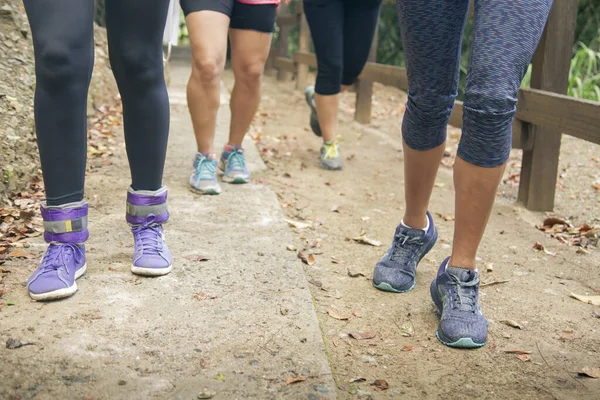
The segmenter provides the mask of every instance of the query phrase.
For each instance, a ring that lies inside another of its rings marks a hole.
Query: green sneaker
[[[251,175],[246,166],[244,153],[244,149],[239,146],[226,145],[219,162],[218,168],[223,174],[222,180],[228,183],[239,184],[250,183]]]
[[[194,164],[194,171],[190,177],[189,183],[192,190],[201,194],[214,195],[221,193],[221,189],[217,180],[216,173],[217,162],[215,154],[205,153],[196,153]]]
[[[320,164],[323,169],[330,170],[339,170],[343,169],[343,161],[340,154],[339,145],[338,140],[332,141],[325,141],[321,147],[320,156]]]

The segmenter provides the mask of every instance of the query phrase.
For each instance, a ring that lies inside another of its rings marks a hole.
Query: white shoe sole
[[[140,267],[133,265],[131,267],[131,272],[134,274],[144,276],[160,276],[165,275],[171,272],[172,268],[172,265],[167,266],[169,267],[163,268],[150,268]]]
[[[74,284],[72,286],[65,288],[56,290],[51,292],[36,294],[29,292],[29,294],[32,299],[37,301],[54,300],[65,298],[72,296],[78,290],[76,282],[74,280]],[[79,278],[86,272],[87,268],[87,264],[85,264],[75,273],[75,280]]]

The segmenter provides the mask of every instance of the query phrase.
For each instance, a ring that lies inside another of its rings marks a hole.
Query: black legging
[[[322,95],[331,95],[339,93],[342,85],[350,85],[354,83],[367,61],[377,24],[381,0],[304,0],[304,10],[314,44],[317,61],[317,75],[315,87],[315,92]]]
[[[83,200],[87,142],[86,127],[87,96],[94,60],[93,22],[94,0],[23,0],[32,30],[36,65],[35,122],[48,205],[59,205]],[[162,55],[162,38],[170,0],[106,0],[106,14],[111,66],[123,101],[125,139],[132,177],[132,186],[138,190],[158,190],[161,186],[169,127],[169,104],[163,72]]]

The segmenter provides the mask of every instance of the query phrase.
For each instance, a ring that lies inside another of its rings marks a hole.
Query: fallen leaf
[[[8,257],[19,258],[24,258],[29,259],[34,258],[37,256],[35,255],[27,252],[23,249],[21,248],[17,248],[13,250],[8,254]]]
[[[327,313],[332,317],[339,320],[348,320],[349,318],[336,310],[330,307],[327,309]]]
[[[505,350],[504,352],[508,354],[529,354],[533,353],[531,351],[521,350]]]
[[[216,394],[216,392],[202,391],[204,392],[200,392],[197,396],[197,399],[202,400],[212,399]]]
[[[592,316],[596,318],[600,318],[600,310],[594,309],[596,310],[593,310]]]
[[[353,310],[352,315],[358,318],[361,318],[361,314],[359,312],[355,311],[354,312]]]
[[[367,216],[363,216],[362,218],[361,216],[361,220],[365,222],[369,221],[370,219],[371,218]]]
[[[343,260],[339,259],[338,260],[335,256],[331,256],[331,262],[335,264],[343,264],[344,262]]]
[[[332,343],[335,347],[338,347],[339,345],[339,341],[338,339],[334,339],[333,338]]]
[[[365,244],[377,247],[379,247],[383,244],[381,242],[373,239],[371,239],[364,235],[357,237],[351,239],[358,243]]]
[[[376,334],[373,332],[365,332],[359,331],[361,332],[351,332],[350,331],[349,336],[357,340],[361,340],[372,339],[376,337]]]
[[[349,383],[354,383],[365,382],[366,380],[366,378],[360,377],[357,377],[350,379]]]
[[[400,350],[403,351],[410,351],[414,350],[414,347],[412,346],[407,346],[409,345],[405,346]]]
[[[297,250],[296,246],[290,244],[286,246],[286,249],[289,251],[295,251]]]
[[[334,212],[340,213],[339,209],[337,205],[333,205],[335,206],[332,206],[331,211]]]
[[[502,320],[500,322],[508,326],[518,329],[523,329],[523,326],[515,321],[511,320]]]
[[[450,215],[445,215],[441,213],[436,213],[436,215],[446,222],[450,221],[454,221],[455,219],[455,217]]]
[[[500,281],[495,281],[487,283],[481,283],[480,286],[481,287],[493,286],[494,285],[506,283],[510,281],[511,280],[502,280]]]
[[[560,218],[554,217],[549,217],[551,218],[546,218],[543,223],[543,226],[548,227],[552,227],[555,225],[564,225],[568,226],[570,224],[564,220]]]
[[[577,254],[589,254],[591,253],[587,250],[581,247],[578,247],[576,251]]]
[[[600,182],[596,182],[598,183],[593,183],[592,186],[594,189],[599,190],[600,190]]]
[[[527,354],[521,354],[516,357],[520,359],[520,360],[524,362],[531,361],[531,356]]]
[[[17,339],[9,338],[6,342],[6,348],[9,349],[15,349],[23,347],[24,346],[31,345],[34,343],[24,343]]]
[[[377,391],[383,391],[388,389],[389,387],[388,383],[384,380],[379,380],[375,380],[372,384],[371,382],[371,386],[374,386],[374,389]]]
[[[285,219],[285,221],[291,226],[300,229],[304,229],[309,228],[313,226],[312,224],[296,221],[291,220],[289,219]]]
[[[406,337],[410,337],[413,336],[414,332],[414,329],[411,323],[409,322],[404,324],[403,324],[401,328],[400,329],[402,336]]]
[[[323,288],[321,287],[323,286],[321,281],[313,279],[310,279],[309,282],[310,283],[319,288]]]
[[[111,271],[115,272],[118,270],[116,268],[112,267],[108,267],[108,270]]]
[[[199,292],[193,295],[196,300],[202,301],[200,300],[207,300],[216,299],[217,297],[212,295],[208,295],[202,292]]]
[[[306,377],[301,376],[297,376],[295,377],[291,377],[286,380],[286,385],[288,385],[300,382],[306,381]]]
[[[224,381],[224,376],[220,373],[219,372],[216,376],[216,379],[220,381]]]
[[[593,378],[595,379],[600,378],[600,368],[596,368],[584,367],[578,371],[578,375]]]
[[[571,297],[572,297],[582,302],[590,304],[597,306],[600,306],[600,295],[594,296],[578,295],[571,292],[569,292]]]
[[[493,263],[489,263],[487,264],[486,265],[486,272],[493,272],[494,268],[494,267]]]
[[[348,276],[353,277],[353,278],[362,276],[363,277],[366,275],[361,272],[357,271],[356,271],[348,267],[347,272]]]
[[[541,243],[537,242],[536,242],[533,247],[534,249],[539,251],[543,251],[547,254],[551,256],[556,256],[556,253],[550,251],[545,248]]]
[[[576,339],[580,337],[580,335],[577,331],[573,330],[563,330],[560,336],[560,340],[565,341],[572,340]]]
[[[298,259],[299,257],[302,261],[303,262],[308,265],[314,265],[316,261],[314,256],[312,253],[308,255],[301,251],[299,251],[298,254]]]
[[[198,254],[191,254],[183,257],[186,259],[187,259],[191,261],[196,261],[200,262],[201,261],[205,261],[210,260],[206,256]]]

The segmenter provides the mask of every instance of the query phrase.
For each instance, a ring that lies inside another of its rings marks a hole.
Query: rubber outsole
[[[380,290],[388,292],[399,293],[405,293],[414,289],[416,284],[416,281],[409,289],[403,290],[398,290],[392,287],[389,283],[385,282],[383,282],[379,284],[373,284],[374,287]]]
[[[144,276],[162,276],[167,274],[171,272],[172,268],[172,265],[166,268],[150,268],[138,267],[132,264],[131,268],[131,272],[137,275]]]
[[[482,348],[487,342],[482,343],[478,343],[474,342],[471,338],[460,338],[459,340],[452,342],[447,341],[442,339],[440,336],[439,330],[436,330],[436,336],[439,341],[446,346],[454,348],[469,349]]]
[[[74,281],[73,285],[67,288],[59,289],[48,293],[36,294],[29,292],[30,297],[34,300],[39,301],[43,301],[56,300],[69,297],[76,293],[78,289],[76,282]],[[75,273],[75,280],[82,276],[86,272],[87,268],[87,262]]]
[[[205,190],[201,190],[197,189],[190,185],[189,188],[193,193],[204,195],[217,195],[221,193],[221,189],[213,189],[213,188]]]

